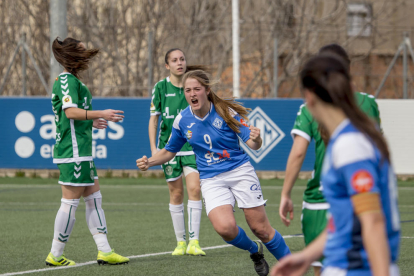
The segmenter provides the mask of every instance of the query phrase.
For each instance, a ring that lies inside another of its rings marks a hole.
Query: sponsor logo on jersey
[[[240,121],[241,124],[246,127],[250,127],[248,125],[245,121],[245,120],[241,118]]]
[[[373,178],[371,174],[371,173],[366,170],[358,170],[357,172],[353,174],[351,182],[353,189],[359,193],[367,192],[371,190],[373,188],[374,182]]]
[[[188,127],[187,125],[187,128],[191,128],[194,124],[195,126],[195,123],[191,123]]]
[[[92,169],[90,172],[90,177],[93,181],[94,179],[94,172]]]
[[[168,176],[171,176],[173,172],[173,170],[171,166],[169,164],[167,167],[166,165],[165,172]]]
[[[213,126],[217,128],[217,129],[221,129],[222,127],[223,121],[221,119],[217,118],[216,118],[213,123]]]
[[[186,134],[187,139],[191,139],[192,137],[192,131],[188,130]]]
[[[71,96],[67,95],[63,97],[62,101],[66,104],[71,104],[72,102]]]
[[[260,129],[260,132],[262,140],[262,147],[258,150],[253,150],[244,143],[240,143],[243,150],[257,163],[259,163],[279,142],[285,137],[285,133],[272,121],[260,107],[256,107],[248,116],[250,124]]]
[[[54,80],[58,81],[58,77]]]

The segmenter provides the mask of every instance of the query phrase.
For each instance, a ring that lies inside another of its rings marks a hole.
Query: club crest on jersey
[[[65,96],[64,96],[62,100],[64,103],[64,104],[68,104],[72,103],[72,101],[71,96],[67,95]]]
[[[188,130],[186,134],[187,139],[191,139],[192,137],[192,131]]]
[[[213,126],[217,128],[217,129],[221,129],[222,127],[223,121],[221,119],[217,118],[216,118],[213,123]]]
[[[351,182],[353,189],[359,193],[367,192],[371,190],[373,188],[374,182],[373,178],[371,174],[371,173],[366,170],[358,170],[357,172],[353,174]]]

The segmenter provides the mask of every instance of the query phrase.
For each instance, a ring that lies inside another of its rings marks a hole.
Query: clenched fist
[[[141,158],[136,160],[137,167],[142,171],[146,171],[149,168],[148,159],[145,155]]]
[[[256,143],[260,143],[261,141],[260,133],[260,129],[252,125],[249,127],[250,133],[250,139],[252,139],[252,141]]]

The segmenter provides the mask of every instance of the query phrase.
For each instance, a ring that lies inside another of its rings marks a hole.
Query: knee
[[[261,241],[268,242],[270,239],[271,234],[272,234],[270,230],[268,229],[266,229],[266,227],[262,225],[259,225],[251,227],[251,229],[254,235],[260,239]]]
[[[238,228],[236,224],[229,223],[227,224],[215,225],[215,229],[216,231],[224,240],[229,241],[233,240],[237,236],[238,232]]]
[[[190,185],[192,186],[187,186],[187,191],[189,195],[189,196],[194,197],[200,198],[198,197],[200,197],[201,189],[200,185]]]
[[[181,189],[170,189],[170,197],[171,203],[176,204],[181,204],[183,201],[183,190]]]

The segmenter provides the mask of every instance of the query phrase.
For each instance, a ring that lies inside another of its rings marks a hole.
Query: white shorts
[[[329,266],[324,269],[323,270],[321,276],[338,276],[357,275],[371,275],[371,272],[367,271],[361,272],[343,269],[337,267],[333,267]],[[389,275],[392,276],[400,276],[399,268],[397,264],[391,263],[389,269]]]
[[[201,179],[201,190],[204,201],[206,211],[208,216],[210,211],[219,206],[231,204],[234,207],[236,199],[239,208],[251,208],[261,206],[265,204],[267,200],[264,200],[259,180],[251,163],[248,162],[231,171],[222,173],[211,178],[205,179]]]

